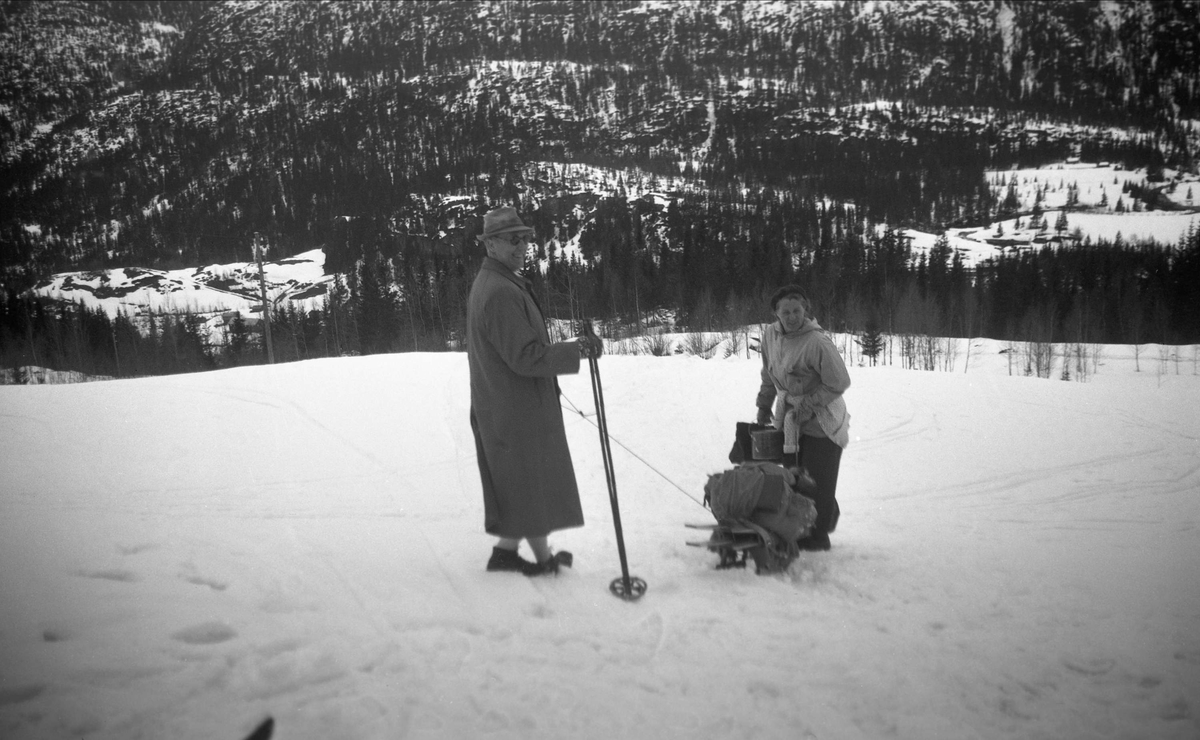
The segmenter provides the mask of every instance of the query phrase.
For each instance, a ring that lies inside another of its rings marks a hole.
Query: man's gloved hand
[[[579,338],[580,352],[581,356],[587,358],[599,358],[603,353],[603,342],[599,337],[593,334],[587,334]]]
[[[759,408],[757,418],[757,423],[761,425],[770,425],[772,421],[772,412],[770,408]]]

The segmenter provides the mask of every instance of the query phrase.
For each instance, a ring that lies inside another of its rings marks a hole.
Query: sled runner
[[[816,517],[815,504],[800,491],[811,490],[814,482],[804,469],[787,469],[773,462],[746,462],[724,472],[711,475],[705,487],[705,503],[718,521],[713,525],[689,524],[689,528],[710,530],[709,540],[687,541],[689,546],[704,547],[719,555],[718,569],[745,568],[747,556],[753,560],[758,574],[783,572],[799,554],[798,541],[808,533]]]
[[[754,562],[756,573],[760,575],[785,571],[798,554],[793,542],[791,547],[780,538],[762,527],[747,521],[740,520],[711,524],[687,524],[687,528],[707,530],[711,532],[709,539],[687,541],[687,546],[704,547],[720,556],[716,569],[745,568],[748,556]]]

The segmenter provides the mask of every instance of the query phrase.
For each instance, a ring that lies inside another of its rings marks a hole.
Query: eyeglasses
[[[517,246],[523,243],[530,243],[533,239],[533,234],[530,232],[514,232],[503,237],[510,245]]]

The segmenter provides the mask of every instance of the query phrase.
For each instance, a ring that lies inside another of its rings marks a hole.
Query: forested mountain
[[[1139,195],[1153,208],[1156,172],[1195,170],[1200,110],[1200,2],[943,2],[509,1],[477,2],[7,2],[0,3],[0,258],[11,295],[53,272],[126,266],[165,268],[249,260],[254,233],[264,234],[277,258],[322,247],[327,270],[344,274],[347,302],[375,290],[384,316],[441,317],[433,345],[450,340],[479,252],[473,240],[482,214],[495,203],[513,203],[537,225],[546,273],[538,282],[553,314],[621,317],[665,306],[693,325],[711,325],[715,314],[757,304],[764,290],[790,279],[804,283],[833,323],[892,322],[899,297],[921,281],[917,261],[881,227],[917,226],[931,231],[993,219],[1005,209],[983,170],[1081,157],[1150,171]],[[1200,336],[1196,308],[1197,255],[1167,252],[1160,296],[1173,339]],[[929,272],[956,276],[937,298],[945,310],[969,300],[995,323],[942,327],[950,332],[1014,332],[1023,318],[966,296],[982,283],[953,268],[947,252]],[[619,177],[611,187],[583,187],[568,174],[580,164],[603,168]],[[392,335],[360,347],[364,352],[407,345]],[[582,261],[563,258],[566,244],[577,245]],[[995,263],[980,274],[1005,274]]]

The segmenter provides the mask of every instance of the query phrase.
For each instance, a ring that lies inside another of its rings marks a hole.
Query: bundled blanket
[[[748,521],[764,528],[779,538],[780,542],[794,547],[796,541],[806,534],[816,520],[816,510],[812,500],[801,494],[800,490],[813,485],[810,477],[802,470],[799,475],[775,463],[756,462],[744,464],[723,472],[711,475],[705,487],[705,501],[710,507],[718,522]]]

